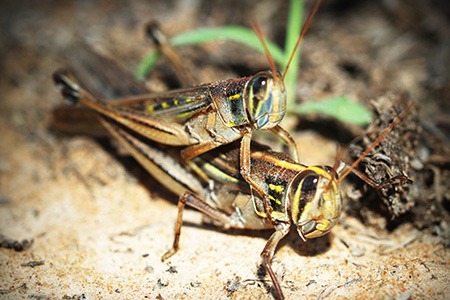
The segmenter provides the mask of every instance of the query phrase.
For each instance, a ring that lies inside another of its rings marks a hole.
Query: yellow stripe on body
[[[269,195],[268,196],[270,200],[275,202],[277,205],[281,205],[282,204],[281,200],[278,200],[280,199],[273,197],[275,196]]]
[[[205,164],[204,164],[203,168],[207,174],[212,174],[208,176],[211,177],[220,178],[220,181],[224,182],[228,182],[236,184],[240,181],[238,179],[225,173],[221,170],[213,165],[208,163],[207,163]]]
[[[236,100],[240,98],[242,96],[239,94],[236,94],[228,96],[228,100]]]
[[[155,110],[154,105],[148,105],[145,110],[146,113],[150,114],[154,112]]]
[[[269,189],[270,189],[279,194],[280,194],[284,192],[284,187],[282,186],[273,184],[269,184]]]
[[[266,161],[280,168],[287,169],[296,172],[300,172],[304,171],[307,167],[301,164],[297,163],[292,163],[269,154],[265,152],[255,152],[251,155],[252,159],[260,159],[264,161]]]

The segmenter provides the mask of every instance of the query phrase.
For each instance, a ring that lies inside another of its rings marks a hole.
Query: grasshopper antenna
[[[341,163],[341,161],[344,155],[344,149],[338,144],[337,143],[336,150],[336,156],[332,169],[330,173],[332,177],[337,179],[339,176],[339,171]]]
[[[252,26],[254,31],[258,38],[262,46],[267,59],[268,59],[269,65],[273,75],[275,78],[279,78],[277,68],[272,56],[271,55],[266,42],[265,41],[264,36],[260,27],[258,23],[254,22],[252,22]]]
[[[286,74],[297,50],[304,36],[308,30],[317,11],[320,5],[321,1],[322,0],[317,0],[303,27],[300,35],[292,52],[287,63],[284,71],[281,78],[284,80]]]
[[[385,138],[387,134],[395,128],[408,114],[413,106],[412,101],[403,112],[395,118],[393,122],[386,128],[383,131],[375,140],[353,163],[340,177],[338,180],[338,183],[341,183],[343,179],[347,176],[352,172],[353,172],[371,185],[375,184],[375,187],[378,188],[383,187],[385,184],[380,185],[373,182],[368,178],[363,174],[359,174],[359,172],[356,172],[356,167],[375,147]],[[393,178],[394,180],[398,180],[405,181],[409,183],[412,181],[405,176],[401,175]],[[361,175],[364,175],[362,178]]]
[[[329,172],[332,179],[337,179],[339,178],[339,174],[341,163],[341,158],[343,157],[344,153],[344,151],[342,147],[338,144],[337,144],[335,160],[333,166]],[[325,189],[326,190],[328,190],[330,187],[333,181],[334,180],[330,180]]]

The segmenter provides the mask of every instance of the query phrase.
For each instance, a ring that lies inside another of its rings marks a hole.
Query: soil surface
[[[236,24],[248,26],[253,19],[258,21],[267,37],[280,44],[284,41],[288,1],[189,1],[49,1],[44,4],[34,1],[3,1],[0,16],[0,91],[0,299],[273,299],[272,283],[261,267],[259,254],[271,232],[227,231],[203,224],[201,213],[191,210],[186,211],[180,251],[165,263],[160,258],[172,243],[178,196],[167,191],[130,158],[120,156],[108,139],[95,139],[85,135],[65,134],[52,128],[52,111],[65,102],[52,82],[52,73],[62,66],[78,63],[70,55],[81,41],[99,53],[113,59],[129,72],[133,72],[150,47],[144,36],[144,24],[155,19],[169,36],[200,27]],[[376,180],[381,168],[388,173],[403,173],[415,183],[391,191],[386,189],[376,192],[365,187],[355,177],[342,184],[345,208],[340,223],[327,236],[303,243],[293,230],[278,247],[273,262],[287,299],[446,299],[450,293],[450,195],[448,179],[450,175],[450,9],[446,1],[368,1],[334,0],[322,4],[302,45],[301,77],[296,94],[298,101],[344,95],[374,109],[376,118],[367,130],[319,116],[290,117],[287,121],[298,125],[291,130],[299,146],[301,161],[307,165],[334,164],[337,143],[346,147],[359,136],[351,151],[356,157],[411,101],[415,106],[399,125],[399,130],[375,149],[379,156],[369,156],[360,168]],[[189,62],[202,82],[248,75],[267,68],[266,58],[236,43],[218,42],[178,50]],[[147,82],[148,89],[161,90],[173,87],[175,79],[162,61]]]

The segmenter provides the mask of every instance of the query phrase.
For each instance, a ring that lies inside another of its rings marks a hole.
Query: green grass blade
[[[294,49],[301,31],[302,22],[303,16],[303,0],[291,0],[290,3],[288,19],[287,24],[287,28],[285,46],[285,60],[283,64],[283,68],[286,68],[286,65],[288,62],[289,57]],[[290,112],[295,104],[296,88],[298,79],[298,75],[300,66],[300,45],[292,60],[290,68],[289,68],[284,80],[287,92],[287,111]]]
[[[138,80],[143,81],[145,80],[150,70],[153,68],[160,56],[159,52],[155,50],[151,50],[141,61],[137,67],[136,71],[135,76]]]

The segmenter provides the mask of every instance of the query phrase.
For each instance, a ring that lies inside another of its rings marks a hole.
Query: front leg
[[[270,129],[270,131],[280,138],[282,141],[288,145],[290,155],[293,160],[297,163],[299,163],[299,157],[297,145],[291,135],[284,129],[280,126],[278,125]]]
[[[261,198],[262,198],[267,218],[274,224],[275,222],[272,218],[271,214],[273,210],[270,201],[269,197],[256,181],[254,181],[251,175],[251,144],[252,132],[250,131],[244,134],[241,141],[240,154],[240,172],[245,181],[249,184],[251,189],[255,190]]]
[[[284,299],[284,297],[280,283],[276,275],[271,266],[271,261],[273,257],[276,248],[281,239],[285,237],[289,231],[290,227],[290,223],[280,223],[275,227],[276,231],[271,235],[264,248],[261,254],[261,257],[263,261],[263,264],[272,281],[277,299]]]

